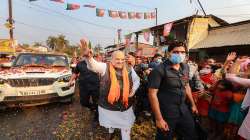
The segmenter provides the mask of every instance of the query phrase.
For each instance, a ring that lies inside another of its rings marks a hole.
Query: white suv
[[[0,71],[0,106],[22,106],[37,105],[60,101],[65,102],[72,102],[75,86],[70,86],[69,81],[72,74],[71,70],[69,66],[68,60],[66,55],[56,54],[29,53],[20,53],[17,57],[13,63],[12,67],[9,69]]]

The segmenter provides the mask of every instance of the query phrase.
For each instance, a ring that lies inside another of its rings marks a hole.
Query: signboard
[[[13,43],[8,39],[0,39],[0,53],[15,53],[15,47],[13,47],[17,45],[17,41],[15,40],[14,39]]]
[[[137,55],[140,56],[149,57],[153,57],[157,51],[157,49],[155,48],[142,48],[142,49],[137,51]]]

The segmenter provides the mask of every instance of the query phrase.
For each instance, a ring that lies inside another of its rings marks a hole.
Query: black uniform
[[[84,61],[82,61],[78,63],[74,71],[75,74],[80,74],[78,78],[79,83],[80,95],[80,102],[82,106],[88,107],[92,109],[97,109],[97,102],[99,94],[99,86],[100,82],[99,80],[99,76],[98,74],[91,71],[87,68],[87,63]],[[90,95],[92,98],[93,104],[90,103]]]
[[[193,140],[197,139],[195,130],[194,121],[190,111],[185,103],[185,87],[189,81],[189,76],[188,78],[189,72],[188,65],[182,63],[179,72],[171,67],[172,63],[168,60],[153,70],[149,76],[149,88],[159,89],[157,94],[159,102],[160,108],[161,113],[164,119],[167,123],[169,127],[170,131],[164,132],[160,130],[157,130],[157,134],[156,139],[159,140],[172,140],[175,132],[182,138],[186,140]]]

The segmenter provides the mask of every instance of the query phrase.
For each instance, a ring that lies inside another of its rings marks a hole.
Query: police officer
[[[195,129],[194,120],[190,111],[185,103],[185,99],[187,98],[191,104],[191,109],[193,113],[198,113],[197,108],[192,97],[191,90],[189,84],[189,70],[188,65],[183,63],[185,59],[187,51],[186,44],[179,42],[175,42],[170,45],[168,49],[170,57],[162,64],[161,64],[152,71],[149,76],[149,98],[152,110],[155,116],[157,131],[156,140],[172,140],[174,134],[186,140],[193,140],[197,139],[197,135]]]

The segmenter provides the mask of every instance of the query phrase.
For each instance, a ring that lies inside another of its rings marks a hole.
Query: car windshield
[[[67,57],[62,55],[57,55],[41,54],[20,54],[16,59],[15,63],[14,61],[14,66],[58,66],[67,67],[68,65]]]

